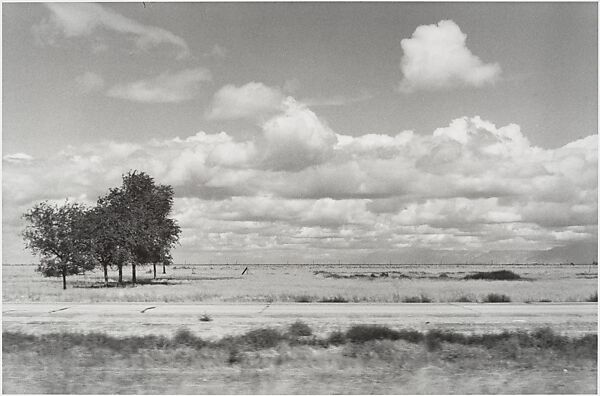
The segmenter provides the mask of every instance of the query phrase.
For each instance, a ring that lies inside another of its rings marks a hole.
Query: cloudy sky
[[[3,4],[3,117],[2,122],[3,262],[35,262],[23,248],[21,214],[37,202],[75,200],[92,205],[130,169],[142,170],[175,188],[174,216],[182,227],[181,245],[173,253],[177,262],[382,262],[590,261],[597,258],[598,179],[597,80],[597,3],[493,3],[215,4],[154,4],[131,3]]]

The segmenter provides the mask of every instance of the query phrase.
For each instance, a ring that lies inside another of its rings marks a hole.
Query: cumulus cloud
[[[103,89],[105,84],[104,83],[104,79],[99,74],[91,72],[85,72],[85,73],[76,77],[75,81],[80,90],[84,93],[89,93],[99,91]]]
[[[178,57],[185,57],[189,55],[189,49],[185,40],[169,31],[158,27],[145,25],[124,16],[116,12],[109,7],[93,3],[48,3],[44,5],[50,10],[50,17],[45,19],[34,27],[34,33],[39,41],[55,41],[57,36],[63,36],[67,38],[80,37],[88,37],[102,29],[126,35],[132,38],[137,48],[144,50],[163,44],[169,45],[176,48],[178,52]]]
[[[118,84],[110,88],[107,93],[108,96],[139,102],[154,103],[174,103],[189,100],[195,97],[202,83],[212,80],[210,71],[204,68],[195,68],[180,71],[176,73],[163,73],[154,78],[135,81],[130,83]]]
[[[263,125],[264,135],[266,142],[264,162],[270,169],[279,170],[295,171],[324,162],[331,156],[337,139],[335,133],[329,128],[310,110],[304,105],[297,102],[291,97],[284,102],[285,112],[269,120]]]
[[[239,87],[230,84],[223,87],[215,93],[211,106],[207,113],[208,119],[221,120],[246,119],[256,120],[257,119],[263,119],[275,113],[283,110],[283,102],[285,98],[283,94],[278,88],[270,87],[258,82],[251,82]]]
[[[458,25],[450,20],[443,20],[435,24],[418,26],[411,38],[401,40],[403,55],[401,62],[401,70],[404,77],[400,84],[400,90],[404,92],[412,92],[418,90],[436,90],[462,86],[480,87],[497,81],[501,72],[501,68],[497,63],[487,64],[469,50],[466,45],[467,35],[463,33]]]
[[[262,134],[249,140],[239,140],[225,132],[214,134],[199,132],[193,136],[137,143],[107,142],[67,148],[61,153],[33,160],[23,153],[4,156],[3,183],[5,222],[11,226],[4,232],[16,231],[21,223],[17,215],[39,200],[72,198],[91,203],[110,187],[120,184],[121,174],[135,168],[152,174],[158,182],[172,184],[175,190],[175,215],[184,230],[180,251],[187,256],[215,258],[219,254],[243,252],[258,261],[290,254],[306,259],[310,256],[358,259],[411,248],[408,258],[433,258],[435,250],[455,251],[457,258],[481,257],[493,250],[495,257],[526,259],[540,252],[575,243],[595,244],[597,240],[597,220],[598,135],[592,135],[557,148],[544,148],[533,146],[516,124],[497,126],[479,117],[461,117],[425,135],[404,131],[394,136],[379,134],[351,136],[334,132],[303,104],[290,98],[283,101],[283,109],[259,125]]]

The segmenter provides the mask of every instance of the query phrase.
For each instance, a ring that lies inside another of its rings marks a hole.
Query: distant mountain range
[[[479,252],[455,250],[434,250],[418,248],[407,248],[396,250],[392,252],[377,252],[369,254],[364,257],[365,263],[385,263],[389,262],[401,264],[422,263],[465,264],[480,264],[493,263],[497,264],[524,263],[546,263],[550,264],[563,263],[588,264],[598,260],[598,243],[575,243],[542,251],[522,250],[500,250],[485,252]]]

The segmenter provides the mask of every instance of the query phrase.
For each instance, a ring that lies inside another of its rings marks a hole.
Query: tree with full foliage
[[[97,227],[99,239],[106,242],[106,249],[102,255],[107,259],[99,262],[111,262],[110,254],[116,246],[120,254],[127,253],[129,261],[132,267],[132,283],[136,283],[136,266],[151,263],[161,262],[165,264],[171,261],[170,250],[179,240],[180,229],[175,220],[168,217],[172,209],[174,192],[171,186],[165,185],[156,185],[153,178],[143,172],[132,171],[123,176],[123,182],[122,186],[110,189],[107,195],[99,199],[97,204],[98,212],[95,222],[102,225]],[[156,277],[156,267],[154,273]]]
[[[108,267],[117,266],[119,275],[118,282],[122,285],[123,279],[122,270],[124,265],[129,261],[130,255],[124,242],[125,236],[125,227],[121,224],[119,216],[108,206],[104,205],[103,201],[100,199],[97,206],[87,212],[85,224],[87,235],[90,241],[89,248],[89,252],[96,262],[102,267],[103,271],[105,285],[108,286]]]
[[[62,277],[63,283],[63,289],[66,289],[66,277],[84,272],[93,269],[94,263],[89,254],[89,240],[86,235],[85,228],[85,221],[87,209],[82,205],[77,203],[71,203],[67,201],[64,205],[53,205],[47,202],[39,203],[22,216],[28,223],[23,233],[26,245],[33,253],[42,256],[37,270],[45,276],[52,277]]]
[[[51,205],[46,202],[40,203],[23,215],[29,223],[23,234],[28,248],[42,257],[38,270],[47,276],[63,276],[63,288],[66,288],[66,276],[80,273],[99,265],[104,271],[104,282],[108,287],[108,267],[117,266],[119,273],[119,285],[123,282],[123,266],[130,264],[132,268],[132,283],[136,283],[136,265],[154,264],[154,275],[156,279],[156,263],[162,263],[163,267],[172,262],[170,251],[178,242],[181,230],[174,219],[169,218],[172,209],[174,192],[170,185],[157,185],[152,177],[143,172],[131,171],[124,176],[122,186],[109,189],[108,194],[99,198],[95,207],[88,209],[79,204],[66,202],[63,206]]]

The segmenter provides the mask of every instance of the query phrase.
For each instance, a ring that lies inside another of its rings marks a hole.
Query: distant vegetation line
[[[179,267],[191,266],[198,267],[221,266],[246,266],[250,265],[263,266],[316,266],[320,265],[337,266],[379,266],[414,266],[418,265],[443,267],[448,266],[558,266],[589,266],[591,263],[576,263],[572,264],[568,263],[485,263],[401,263],[317,263],[244,263],[246,262],[230,263],[225,262],[223,263],[173,263],[172,266]],[[11,267],[19,267],[36,266],[39,264],[33,263],[2,263],[2,266]],[[597,264],[591,264],[595,266]]]

